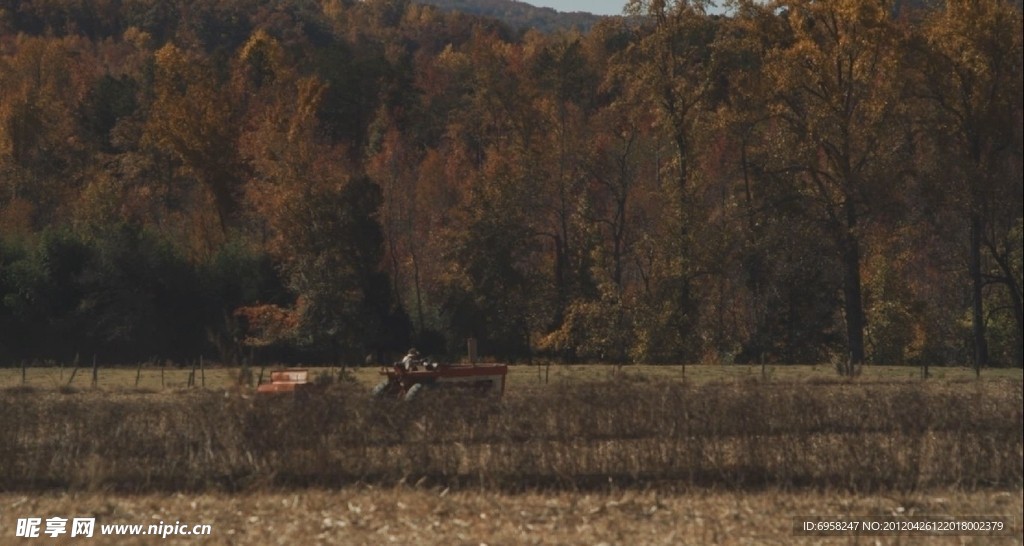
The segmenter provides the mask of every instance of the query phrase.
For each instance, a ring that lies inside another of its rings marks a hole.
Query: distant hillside
[[[544,32],[553,32],[575,28],[583,32],[588,31],[601,17],[590,13],[580,12],[565,13],[549,8],[542,8],[514,0],[417,0],[421,3],[436,6],[444,10],[455,11],[497,19],[516,29],[532,28]]]

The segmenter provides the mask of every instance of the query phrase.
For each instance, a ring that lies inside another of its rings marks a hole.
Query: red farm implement
[[[292,368],[292,369],[277,370],[271,372],[271,381],[268,383],[263,383],[257,386],[257,394],[291,393],[312,387],[312,383],[309,380],[309,373],[307,369]]]
[[[427,364],[423,366],[413,366],[409,367],[398,364],[381,369],[380,373],[385,379],[372,390],[375,397],[388,397],[409,400],[413,398],[424,389],[441,389],[487,395],[492,394],[500,396],[504,393],[508,366],[503,364],[449,365]]]

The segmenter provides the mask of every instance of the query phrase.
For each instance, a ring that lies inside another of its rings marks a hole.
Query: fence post
[[[98,387],[98,371],[97,358],[95,352],[92,361],[92,387]]]
[[[71,375],[67,384],[69,386],[71,385],[77,372],[79,363],[79,353],[76,353],[73,363],[73,370]]]
[[[204,358],[201,354],[199,361],[201,378],[201,387],[205,389],[205,371]]]

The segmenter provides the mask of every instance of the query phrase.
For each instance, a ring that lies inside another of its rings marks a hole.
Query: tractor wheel
[[[403,398],[404,401],[409,401],[413,400],[422,389],[423,385],[421,384],[415,384],[406,392]]]

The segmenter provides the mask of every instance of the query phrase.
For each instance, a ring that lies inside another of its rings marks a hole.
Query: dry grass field
[[[338,490],[302,490],[237,494],[199,493],[124,495],[92,493],[0,494],[0,544],[53,543],[48,539],[13,539],[12,518],[51,515],[96,517],[98,523],[148,524],[161,521],[211,525],[210,536],[171,536],[167,538],[108,536],[79,542],[83,544],[122,544],[213,545],[250,544],[465,545],[576,544],[668,545],[691,544],[949,544],[1021,544],[1021,492],[968,492],[946,491],[862,494],[845,492],[726,491],[697,490],[686,493],[647,491],[508,493],[487,491],[402,488],[351,487]],[[841,537],[794,536],[794,517],[819,516],[965,515],[1017,515],[1009,536],[908,537],[902,536]]]
[[[69,387],[67,370],[28,368],[23,385],[20,370],[2,370],[0,383],[0,544],[15,543],[16,518],[92,516],[100,523],[148,524],[161,521],[212,525],[211,537],[171,537],[159,543],[248,544],[601,544],[919,543],[962,544],[1021,543],[1022,486],[1024,473],[1024,389],[1019,370],[986,370],[978,382],[970,370],[935,369],[927,382],[912,368],[868,368],[856,380],[839,379],[826,367],[755,368],[707,366],[673,367],[550,367],[513,367],[507,396],[500,400],[433,394],[408,403],[370,400],[366,391],[377,379],[375,369],[355,369],[353,377],[306,396],[255,397],[251,390],[233,386],[237,371],[213,368],[205,370],[207,388],[184,389],[189,370],[164,370],[161,384],[158,369],[101,369],[95,389],[88,370],[80,370]],[[795,516],[859,517],[884,515],[981,516],[1011,517],[1012,533],[1001,537],[805,537],[792,534]],[[153,537],[104,537],[95,543],[153,544]]]
[[[828,365],[783,365],[766,367],[741,365],[686,365],[685,370],[679,365],[631,365],[620,367],[608,365],[512,365],[509,372],[509,387],[513,390],[531,389],[624,378],[637,380],[702,383],[714,381],[734,381],[755,380],[811,382],[836,380],[836,370]],[[161,367],[148,363],[140,367],[100,367],[97,373],[97,387],[109,389],[131,389],[162,390],[187,388],[192,366],[170,366]],[[83,364],[76,372],[72,368],[47,365],[28,366],[23,372],[21,368],[0,368],[0,389],[25,385],[42,389],[55,389],[68,386],[80,389],[92,388],[92,364]],[[211,363],[202,370],[196,366],[194,384],[212,389],[231,388],[237,383],[238,369],[228,368]],[[906,366],[865,366],[859,381],[912,381],[921,379],[921,368]],[[940,381],[966,381],[976,379],[974,370],[967,367],[930,367],[930,379]],[[379,367],[353,367],[346,370],[356,381],[368,389],[379,380]],[[1017,368],[991,368],[982,371],[982,380],[1003,379],[1024,380],[1024,370]],[[310,367],[311,374],[338,372],[329,368]],[[259,367],[252,371],[255,380],[259,374]],[[267,376],[272,367],[268,365],[264,371]]]

